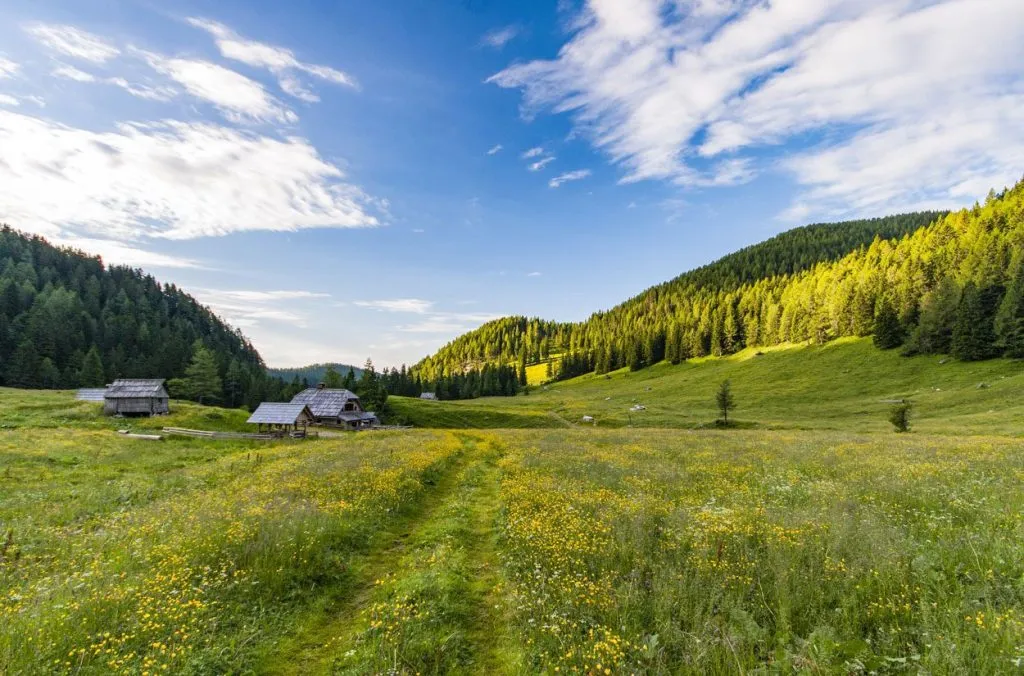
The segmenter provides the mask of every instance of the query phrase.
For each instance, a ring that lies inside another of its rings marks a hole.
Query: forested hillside
[[[338,373],[344,376],[351,369],[356,380],[362,376],[362,369],[351,365],[338,363],[317,363],[306,366],[291,368],[268,368],[267,371],[270,376],[281,379],[287,383],[291,383],[296,379],[301,383],[306,383],[314,385],[325,380],[328,370],[332,368]]]
[[[54,247],[40,237],[30,237],[4,226],[0,231],[0,384],[28,388],[69,388],[81,386],[100,386],[118,377],[145,377],[182,378],[195,360],[205,376],[207,390],[199,396],[206,401],[217,401],[233,406],[278,396],[281,384],[267,377],[262,358],[245,337],[174,285],[161,284],[139,270],[123,267],[105,267],[101,260],[70,249]]]
[[[944,212],[919,212],[886,217],[829,224],[814,224],[788,231],[759,244],[748,247],[647,290],[607,312],[597,313],[583,323],[563,323],[523,317],[509,317],[496,320],[458,338],[414,367],[413,372],[428,381],[488,362],[509,363],[536,363],[558,353],[575,353],[576,357],[564,361],[565,368],[571,372],[592,370],[597,352],[610,352],[611,359],[601,365],[608,368],[624,365],[632,344],[647,344],[645,360],[650,363],[664,357],[669,330],[673,324],[694,324],[694,330],[702,332],[695,354],[711,352],[711,314],[702,327],[699,312],[695,322],[687,322],[685,315],[694,309],[692,299],[710,294],[716,296],[763,279],[792,276],[825,262],[832,262],[875,241],[901,238],[936,220]],[[718,336],[719,352],[739,347]],[[724,312],[719,322],[724,325]]]

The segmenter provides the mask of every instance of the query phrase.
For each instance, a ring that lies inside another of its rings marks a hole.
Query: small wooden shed
[[[149,416],[169,413],[169,395],[164,386],[165,379],[119,379],[108,385],[104,393],[104,412],[108,415],[139,416]]]
[[[296,436],[304,436],[308,425],[314,422],[314,417],[309,407],[302,403],[287,403],[265,402],[260,404],[247,421],[248,424],[257,424],[259,433],[265,432],[280,434],[290,433]]]

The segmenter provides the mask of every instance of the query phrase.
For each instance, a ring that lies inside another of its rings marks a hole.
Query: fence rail
[[[172,427],[165,427],[161,430],[166,434],[199,438],[222,439],[245,439],[272,440],[279,437],[269,434],[244,433],[213,431],[200,430]]]

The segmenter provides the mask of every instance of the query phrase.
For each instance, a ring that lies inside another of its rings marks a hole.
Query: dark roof
[[[271,403],[265,402],[260,404],[247,421],[247,423],[294,424],[305,414],[309,419],[313,417],[307,405],[300,403]]]
[[[293,396],[292,403],[302,403],[307,404],[315,417],[336,417],[343,411],[346,401],[354,399],[358,401],[358,396],[346,389],[309,388]]]
[[[165,379],[117,379],[105,389],[105,398],[131,398],[164,397],[169,396],[163,386]]]
[[[106,391],[105,388],[81,388],[76,393],[76,400],[82,401],[101,402],[104,400],[104,396]]]

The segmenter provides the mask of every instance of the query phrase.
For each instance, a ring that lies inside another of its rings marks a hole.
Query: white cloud
[[[529,171],[538,171],[544,168],[548,164],[556,159],[555,156],[548,156],[529,165],[528,168]]]
[[[292,123],[298,120],[295,114],[276,99],[259,83],[231,70],[207,61],[164,57],[160,55],[139,50],[139,54],[144,57],[151,67],[182,85],[187,92],[214,105],[231,121],[283,122]]]
[[[174,88],[166,86],[153,86],[133,84],[121,77],[99,78],[92,74],[68,65],[60,65],[50,73],[53,77],[84,83],[103,83],[120,87],[130,94],[139,98],[158,101],[167,101],[179,94]]]
[[[297,290],[227,290],[202,288],[193,290],[194,295],[233,325],[249,329],[271,322],[302,328],[308,327],[308,316],[304,310],[308,309],[295,301],[313,300],[319,302],[324,298],[329,298],[328,294]]]
[[[305,86],[295,75],[297,71],[331,83],[357,88],[358,84],[351,75],[331,67],[303,62],[297,59],[294,52],[286,48],[243,38],[223,24],[206,19],[194,17],[187,19],[189,24],[205,31],[212,35],[222,55],[227,58],[241,62],[254,67],[264,68],[278,76],[282,90],[294,97],[307,102],[319,102],[319,97]]]
[[[542,276],[542,273],[538,271],[534,271],[527,274],[528,277],[537,277]]]
[[[501,315],[482,313],[433,313],[421,321],[411,324],[399,326],[397,330],[407,333],[442,333],[456,335],[474,329],[485,323],[501,317]]]
[[[15,97],[5,94],[0,94],[0,105],[3,105],[13,107],[17,107],[21,104]]]
[[[99,64],[105,63],[120,54],[119,49],[97,36],[72,26],[38,23],[34,23],[23,27],[25,31],[45,46],[52,50],[67,56]]]
[[[378,226],[378,219],[369,212],[375,201],[346,181],[340,169],[322,159],[308,141],[294,136],[281,140],[212,124],[171,121],[155,123],[121,123],[114,131],[93,132],[10,112],[0,111],[0,146],[4,149],[0,168],[0,217],[16,227],[51,236],[67,229],[113,239],[130,240],[146,236],[185,239],[255,230],[290,231],[308,228],[344,228]]]
[[[354,305],[367,308],[392,312],[399,312],[423,314],[429,311],[433,307],[433,302],[426,300],[411,298],[406,298],[402,299],[377,300],[367,301],[354,301]]]
[[[480,46],[485,46],[497,49],[501,49],[510,41],[520,34],[520,28],[514,24],[489,31],[482,36],[480,40]]]
[[[556,58],[512,65],[488,79],[499,86],[522,89],[527,114],[543,109],[572,115],[576,131],[625,169],[623,180],[665,179],[686,186],[732,185],[749,180],[766,147],[783,146],[784,161],[765,163],[790,171],[804,191],[795,200],[809,211],[876,211],[921,203],[965,202],[965,186],[994,180],[997,186],[1019,179],[1024,133],[1018,114],[1024,102],[1024,4],[1018,0],[936,0],[892,2],[888,0],[775,0],[769,3],[740,0],[591,0],[573,22],[573,33]],[[952,44],[971,45],[970,49],[950,49]]]
[[[146,268],[204,268],[196,260],[163,254],[138,248],[125,243],[99,238],[58,236],[51,239],[53,244],[78,249],[94,255],[99,255],[107,265],[121,265]]]
[[[121,88],[133,96],[144,99],[156,101],[167,101],[177,96],[178,92],[173,87],[163,86],[152,86],[136,84],[131,83],[120,77],[107,78],[104,82]]]
[[[538,146],[529,149],[521,154],[522,159],[528,159],[542,155],[545,152],[543,147]]]
[[[549,182],[549,187],[553,188],[557,188],[562,184],[566,182],[581,180],[590,176],[592,172],[588,169],[584,169],[580,170],[576,170],[564,173],[551,179]]]
[[[72,66],[62,64],[56,68],[51,72],[51,76],[63,79],[67,79],[79,82],[94,82],[97,78],[93,75]]]
[[[500,144],[496,144],[491,148],[487,151],[487,155],[494,155],[501,151],[504,147]]]
[[[19,71],[20,65],[1,56],[0,57],[0,79],[10,78]]]

